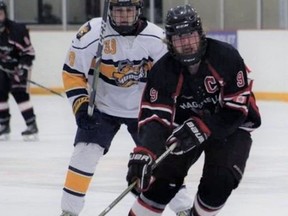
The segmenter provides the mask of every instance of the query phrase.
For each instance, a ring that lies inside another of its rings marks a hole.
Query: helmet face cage
[[[194,8],[189,5],[183,6],[178,6],[169,10],[167,14],[165,27],[167,43],[168,43],[168,49],[173,56],[179,61],[183,64],[189,66],[198,63],[201,59],[205,52],[206,48],[206,38],[202,28],[201,20]],[[196,31],[198,33],[200,38],[199,45],[197,51],[192,54],[181,53],[177,52],[174,46],[173,47],[172,36],[175,35],[180,36],[186,34],[191,34]]]
[[[142,0],[111,0],[110,3],[109,19],[112,26],[115,30],[121,34],[129,34],[129,33],[134,31],[137,25],[138,20],[140,15],[142,11],[143,4]],[[124,24],[119,21],[123,18],[123,15],[121,11],[121,7],[126,7],[126,14],[127,14],[126,18],[127,22],[124,23]],[[131,7],[135,7],[136,8],[131,8]]]

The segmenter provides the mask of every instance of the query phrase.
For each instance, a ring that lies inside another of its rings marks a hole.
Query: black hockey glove
[[[172,154],[174,154],[178,155],[183,154],[191,150],[202,143],[206,140],[207,140],[211,133],[209,129],[205,123],[199,118],[195,117],[192,117],[185,121],[182,125],[175,129],[167,140],[167,146],[169,146],[176,142],[177,142],[177,146],[172,152]]]
[[[85,130],[92,130],[96,128],[97,126],[97,120],[96,113],[95,109],[92,116],[89,116],[87,112],[89,103],[89,98],[87,97],[81,97],[75,101],[73,106],[73,110],[75,114],[76,122],[78,127]]]
[[[155,162],[156,156],[152,152],[147,149],[143,147],[136,147],[132,153],[130,153],[130,157],[128,165],[128,171],[126,179],[129,185],[133,183],[133,182],[137,180],[137,184],[136,191],[139,192],[145,191],[149,189],[150,184],[152,183],[154,179],[152,175],[152,167]]]

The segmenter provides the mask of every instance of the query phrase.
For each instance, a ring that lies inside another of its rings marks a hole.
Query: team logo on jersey
[[[203,100],[199,101],[195,101],[193,97],[189,98],[181,96],[182,101],[179,105],[180,108],[185,109],[183,110],[189,109],[195,112],[196,112],[197,109],[203,109],[205,105],[208,106],[210,105],[208,104],[213,104],[213,105],[217,104],[219,100],[218,95],[213,95],[215,96],[204,97]]]
[[[77,39],[81,40],[79,39],[85,35],[85,34],[91,30],[91,27],[89,21],[88,24],[80,29],[77,34],[77,36],[76,34]]]
[[[141,78],[145,78],[147,77],[147,73],[150,69],[150,66],[148,61],[147,60],[143,60],[138,64],[129,60],[124,60],[119,62],[117,71],[112,73],[112,76],[115,80],[117,85],[123,87],[128,87],[139,82]]]

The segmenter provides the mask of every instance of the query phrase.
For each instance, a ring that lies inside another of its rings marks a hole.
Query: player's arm
[[[65,61],[63,67],[62,75],[63,83],[67,96],[69,100],[72,105],[80,98],[84,97],[88,97],[88,76],[89,72],[93,71],[93,67],[95,62],[95,58],[97,47],[97,33],[99,36],[99,32],[95,30],[99,27],[97,25],[92,29],[90,22],[88,22],[81,26],[78,32],[75,36],[73,40],[67,53]]]
[[[63,68],[62,76],[64,88],[66,92],[67,97],[72,105],[74,113],[77,111],[77,108],[80,104],[75,101],[80,100],[85,101],[81,98],[88,98],[88,85],[86,76],[85,71],[87,71],[88,67],[87,65],[91,65],[90,64],[88,60],[89,57],[87,55],[87,60],[84,60],[85,56],[85,50],[78,50],[73,47],[71,47],[67,55]],[[90,60],[91,62],[91,58],[90,56]]]
[[[27,81],[28,74],[31,69],[32,63],[35,58],[35,52],[31,42],[29,32],[25,25],[16,23],[14,23],[12,31],[13,33],[11,38],[10,39],[17,49],[19,58],[18,59],[17,66],[13,68],[14,73],[13,71],[14,78],[16,81],[25,85]]]
[[[140,107],[140,111],[138,124],[139,128],[139,135],[140,141],[139,145],[144,146],[151,150],[158,156],[162,154],[165,150],[165,144],[168,137],[171,133],[174,127],[174,119],[176,110],[175,103],[176,97],[179,93],[175,92],[177,88],[179,82],[181,82],[177,74],[172,74],[166,70],[166,62],[164,56],[164,62],[162,58],[153,66],[151,71],[148,76],[148,81],[144,90]],[[165,80],[158,78],[165,76]]]
[[[138,189],[141,191],[146,191],[153,180],[151,168],[155,162],[155,159],[161,155],[166,149],[166,140],[172,131],[174,114],[174,100],[172,92],[169,88],[164,88],[161,79],[156,78],[160,76],[153,70],[149,77],[143,94],[139,117],[139,138],[140,142],[130,155],[130,159],[128,165],[128,169],[127,180],[129,184],[138,179]],[[155,69],[155,65],[151,70]]]
[[[157,157],[165,151],[165,142],[170,132],[169,128],[169,124],[165,116],[170,116],[170,109],[168,106],[167,109],[168,113],[165,113],[162,108],[163,108],[163,104],[152,103],[146,99],[143,102],[141,106],[141,110],[139,126],[139,137],[140,143],[138,143],[136,148],[130,153],[130,157],[128,165],[127,182],[130,184],[137,180],[137,185],[136,190],[140,192],[148,190],[150,185],[154,179],[152,175],[152,167],[154,164]],[[144,95],[149,92],[149,86]]]
[[[29,68],[32,64],[32,62],[35,58],[35,51],[30,39],[30,36],[29,31],[24,24],[19,24],[15,25],[18,26],[19,30],[19,44],[17,47],[19,50],[20,55],[19,60],[19,65],[24,65],[28,67],[29,65]]]
[[[63,82],[67,97],[72,105],[73,112],[75,115],[77,124],[80,128],[89,130],[96,127],[96,118],[87,116],[87,111],[89,102],[88,85],[88,74],[90,70],[93,70],[93,63],[95,58],[93,52],[94,45],[87,46],[89,43],[89,35],[86,35],[79,39],[78,33],[76,37],[75,37],[67,54],[63,68],[62,76]]]
[[[248,79],[245,64],[240,56],[237,51],[234,56],[230,57],[228,67],[225,73],[223,78],[224,84],[221,88],[221,91],[219,99],[219,105],[218,110],[215,114],[211,115],[204,115],[202,118],[203,121],[207,126],[211,132],[211,137],[218,139],[223,139],[231,134],[242,125],[248,115],[249,105],[249,99],[251,94],[252,82]]]

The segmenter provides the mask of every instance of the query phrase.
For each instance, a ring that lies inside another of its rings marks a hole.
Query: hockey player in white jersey
[[[138,144],[138,116],[140,100],[145,86],[148,74],[153,64],[167,52],[167,47],[163,42],[164,32],[161,28],[147,21],[141,14],[143,4],[142,0],[110,0],[109,19],[106,26],[100,69],[100,75],[97,83],[96,106],[92,117],[88,116],[87,112],[89,100],[89,88],[92,84],[96,55],[100,34],[101,18],[95,18],[89,21],[82,26],[73,40],[63,67],[63,81],[67,96],[72,106],[78,128],[74,142],[75,146],[67,172],[61,203],[62,212],[61,216],[78,216],[83,208],[87,192],[98,162],[102,156],[108,152],[112,140],[122,124],[126,125],[128,131],[136,144]],[[192,203],[188,200],[175,196],[175,200],[184,200],[184,202],[172,203],[177,215],[185,215],[184,210],[190,208]]]

